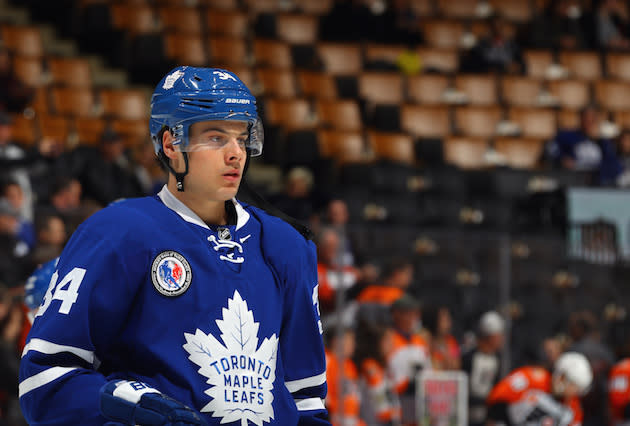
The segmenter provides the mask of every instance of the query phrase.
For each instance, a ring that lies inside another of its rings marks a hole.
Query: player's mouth
[[[237,170],[232,170],[222,175],[224,178],[225,179],[230,182],[237,182],[240,178],[240,172]]]

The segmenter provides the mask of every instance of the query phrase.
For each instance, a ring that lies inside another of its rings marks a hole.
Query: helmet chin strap
[[[179,192],[184,192],[184,177],[188,174],[189,168],[189,164],[187,152],[182,152],[183,157],[185,165],[185,169],[184,172],[176,172],[172,167],[168,158],[161,149],[158,154],[159,159],[165,166],[174,176],[176,180],[176,187]]]

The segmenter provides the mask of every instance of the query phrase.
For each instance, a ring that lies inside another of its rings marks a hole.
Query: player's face
[[[224,201],[233,198],[237,193],[241,180],[246,157],[245,145],[249,135],[247,123],[236,121],[205,121],[194,123],[189,130],[189,172],[185,179],[186,191],[197,192],[207,199],[218,201]]]

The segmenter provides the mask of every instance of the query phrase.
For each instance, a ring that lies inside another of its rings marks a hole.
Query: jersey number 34
[[[57,283],[59,275],[57,270],[52,276],[50,283],[41,305],[37,312],[36,317],[43,315],[50,306],[53,300],[59,300],[62,302],[59,308],[58,312],[62,314],[68,314],[78,297],[78,290],[86,273],[86,269],[74,267],[59,283]]]

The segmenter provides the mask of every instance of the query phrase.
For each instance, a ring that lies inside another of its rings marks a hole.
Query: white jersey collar
[[[173,195],[165,184],[161,190],[157,195],[166,206],[175,212],[187,222],[195,224],[204,228],[209,229],[208,225],[192,210]],[[238,230],[244,226],[248,221],[250,217],[249,213],[241,206],[234,197],[231,201],[234,205],[237,216],[236,230]]]

